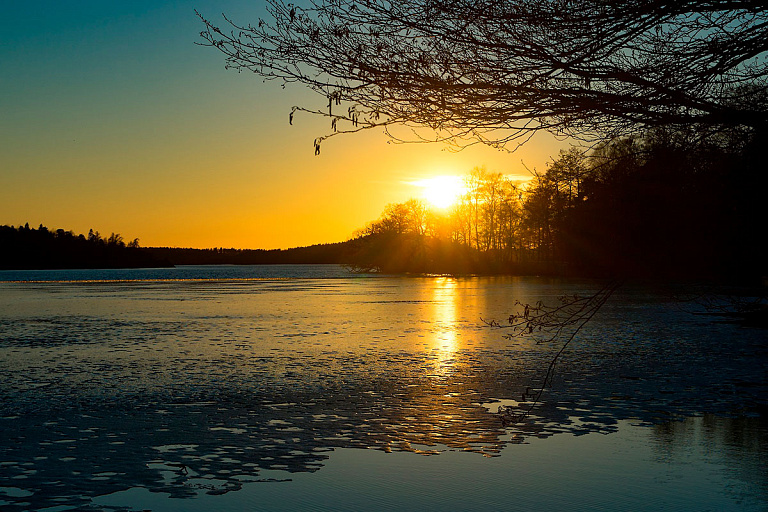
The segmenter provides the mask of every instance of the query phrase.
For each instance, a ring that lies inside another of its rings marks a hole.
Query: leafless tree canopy
[[[430,127],[436,138],[461,144],[480,141],[499,147],[513,148],[539,129],[588,140],[626,135],[654,127],[699,127],[703,131],[764,129],[768,123],[768,14],[765,3],[751,0],[676,1],[640,0],[617,2],[594,0],[313,0],[305,7],[276,0],[268,0],[271,20],[245,26],[227,18],[222,29],[204,17],[203,44],[214,46],[226,55],[228,67],[251,71],[264,78],[304,84],[328,99],[327,108],[293,108],[330,117],[332,134],[380,126],[391,132],[392,126]],[[413,138],[423,137],[423,131],[414,131]]]

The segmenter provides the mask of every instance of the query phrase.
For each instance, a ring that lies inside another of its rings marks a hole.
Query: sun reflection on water
[[[433,350],[437,354],[436,369],[443,375],[454,366],[454,359],[459,343],[457,327],[457,283],[455,278],[449,277],[437,277],[435,281],[435,285],[433,289],[433,315],[435,327],[434,331]]]

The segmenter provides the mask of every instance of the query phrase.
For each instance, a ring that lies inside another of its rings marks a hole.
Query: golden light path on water
[[[459,344],[457,328],[457,283],[455,278],[449,277],[436,277],[433,292],[433,316],[436,326],[434,341],[434,349],[438,354],[436,370],[443,375],[450,370],[453,365],[454,358]]]

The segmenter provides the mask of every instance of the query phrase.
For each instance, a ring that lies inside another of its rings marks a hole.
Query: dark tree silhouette
[[[30,229],[28,223],[16,229],[12,226],[0,225],[0,269],[55,269],[164,267],[171,266],[167,259],[155,256],[139,246],[139,242],[136,238],[126,245],[120,234],[112,233],[107,240],[91,229],[87,236],[62,229],[52,230],[41,224],[38,229]]]
[[[764,2],[728,0],[664,2],[657,0],[610,2],[602,0],[311,0],[307,8],[278,0],[267,0],[272,20],[243,25],[227,18],[224,30],[204,18],[203,44],[213,46],[225,54],[228,67],[251,71],[265,78],[302,84],[327,98],[327,108],[294,107],[293,111],[306,111],[330,117],[330,135],[381,126],[397,140],[448,140],[457,144],[483,143],[513,149],[539,129],[592,141],[643,132],[651,127],[695,127],[700,135],[718,131],[765,131],[768,124],[768,7]],[[412,132],[391,131],[395,125],[417,128]],[[316,153],[328,134],[315,140]],[[428,137],[420,126],[435,130]]]

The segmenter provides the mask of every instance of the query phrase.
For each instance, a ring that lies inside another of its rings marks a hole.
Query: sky
[[[262,2],[240,0],[138,1],[28,1],[2,3],[0,14],[0,225],[40,225],[85,233],[91,228],[105,236],[114,231],[129,240],[139,238],[141,246],[284,248],[343,241],[382,212],[386,204],[420,196],[421,190],[411,183],[441,175],[466,175],[474,166],[524,179],[530,175],[525,167],[541,169],[564,145],[546,135],[539,136],[513,154],[478,145],[457,153],[439,144],[391,144],[383,133],[371,131],[334,137],[323,143],[321,156],[314,156],[314,137],[330,133],[328,120],[297,114],[291,126],[287,119],[292,106],[323,107],[326,101],[300,87],[266,83],[254,74],[225,70],[223,56],[214,49],[197,45],[203,26],[194,9],[216,22],[223,13],[246,24],[266,15]]]

